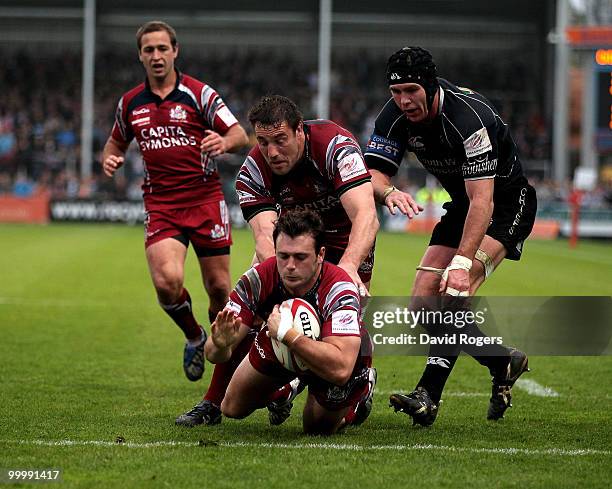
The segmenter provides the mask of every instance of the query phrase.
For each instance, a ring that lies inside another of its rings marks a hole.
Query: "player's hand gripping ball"
[[[293,329],[307,337],[315,341],[320,339],[321,329],[318,314],[311,304],[302,299],[297,298],[288,300],[280,304],[281,324],[288,325]],[[297,355],[293,353],[286,345],[274,338],[270,338],[274,352],[279,362],[288,370],[298,373],[307,371],[309,368],[306,362]]]

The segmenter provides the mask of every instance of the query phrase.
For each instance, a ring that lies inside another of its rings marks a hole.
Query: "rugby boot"
[[[347,425],[357,426],[361,425],[369,416],[371,412],[373,404],[373,397],[377,379],[377,372],[375,368],[371,367],[368,370],[368,383],[367,390],[363,397],[353,407],[346,415],[341,426],[349,426]]]
[[[413,426],[417,424],[427,427],[433,424],[437,416],[439,406],[432,401],[427,390],[422,387],[417,387],[417,389],[406,395],[402,394],[392,394],[390,397],[390,406],[394,408],[395,412],[404,412],[413,418]]]
[[[202,340],[199,344],[194,346],[187,341],[185,345],[183,359],[183,367],[185,374],[190,381],[196,381],[201,379],[205,370],[204,347],[207,337],[206,331],[202,328]]]
[[[176,418],[175,423],[177,425],[188,427],[193,427],[200,424],[209,425],[215,425],[221,423],[222,415],[220,408],[208,400],[202,400],[190,410]]]
[[[303,391],[307,384],[296,378],[290,382],[291,390],[288,396],[268,403],[267,407],[268,411],[269,423],[274,426],[284,423],[290,415],[293,405],[293,401],[297,396],[297,395]]]
[[[487,420],[497,420],[503,418],[506,409],[512,406],[511,402],[512,398],[512,387],[517,380],[524,372],[529,371],[528,364],[528,358],[526,354],[516,349],[511,348],[509,351],[509,361],[507,366],[502,372],[492,377],[492,395],[490,399],[487,416]]]

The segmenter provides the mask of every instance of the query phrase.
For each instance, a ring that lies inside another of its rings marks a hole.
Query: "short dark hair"
[[[295,103],[288,98],[280,95],[269,95],[261,98],[258,103],[251,108],[248,113],[248,118],[253,128],[257,124],[264,126],[274,126],[279,125],[286,121],[289,126],[295,131],[303,120],[303,115]]]
[[[168,24],[162,21],[159,21],[150,21],[142,25],[138,30],[136,34],[136,39],[137,43],[138,51],[140,51],[142,42],[142,37],[146,34],[153,32],[166,31],[169,35],[172,47],[176,49],[177,42],[176,31]]]
[[[307,209],[305,210],[292,210],[282,214],[275,224],[273,235],[274,244],[276,245],[278,236],[283,233],[292,238],[304,235],[311,235],[315,242],[315,251],[318,255],[323,245],[325,228],[320,217],[316,212]]]

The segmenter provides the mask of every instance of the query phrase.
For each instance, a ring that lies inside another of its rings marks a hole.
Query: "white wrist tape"
[[[280,312],[281,317],[277,332],[277,341],[282,342],[287,332],[292,328],[293,324],[293,320],[290,309],[287,307],[282,307],[281,305]]]
[[[455,255],[447,267],[442,274],[442,280],[447,281],[449,272],[452,270],[465,270],[469,272],[472,266],[472,260],[466,257],[459,255]],[[469,291],[460,291],[456,289],[451,287],[446,287],[445,293],[449,295],[454,296],[464,297],[469,295]]]
[[[469,291],[460,291],[454,288],[450,287],[447,286],[445,293],[451,296],[460,297],[468,297],[469,295]]]

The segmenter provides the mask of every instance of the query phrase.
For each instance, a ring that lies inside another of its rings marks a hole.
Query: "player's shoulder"
[[[403,113],[394,101],[393,98],[389,98],[379,111],[375,119],[375,128],[376,132],[385,137],[388,137],[394,129],[407,125],[407,119],[405,118]]]
[[[179,84],[184,86],[196,92],[200,92],[205,88],[211,88],[208,84],[196,78],[181,72]]]
[[[319,288],[319,306],[323,317],[329,317],[335,311],[342,309],[352,309],[359,312],[360,306],[359,294],[356,286],[346,272],[338,266],[328,262],[324,262],[321,282]]]
[[[250,150],[247,155],[247,157],[249,157],[259,164],[264,163],[265,161],[258,144],[255,144]]]
[[[485,97],[481,94],[468,88],[458,86],[444,79],[440,78],[440,85],[443,92],[442,97],[442,106],[441,110],[443,123],[452,124],[462,135],[465,138],[483,127],[491,127],[496,125],[497,112],[492,103]]]
[[[359,144],[351,132],[332,121],[320,119],[320,120],[305,121],[305,131],[307,134],[306,151],[307,157],[315,163],[322,174],[333,175],[340,164],[340,159],[350,154],[361,153],[361,149]]]
[[[308,120],[304,121],[305,130],[308,132],[310,139],[311,145],[321,145],[326,147],[333,140],[339,136],[356,141],[355,137],[349,130],[330,120],[322,119],[318,119],[314,120]]]
[[[263,155],[260,150],[258,145],[255,145],[249,152],[246,157],[242,165],[240,170],[247,173],[251,174],[256,173],[263,176],[269,174],[270,170],[268,165]]]
[[[340,267],[330,262],[324,261],[320,287],[322,291],[326,291],[328,292],[335,289],[339,292],[344,291],[347,293],[358,294],[357,288],[346,271]]]
[[[262,281],[268,281],[274,279],[277,275],[277,263],[276,258],[277,257],[273,256],[260,263],[256,264],[253,268],[258,274]]]
[[[140,96],[144,95],[146,92],[146,86],[144,82],[134,87],[127,91],[121,96],[121,100],[124,106],[126,107],[136,99]]]

